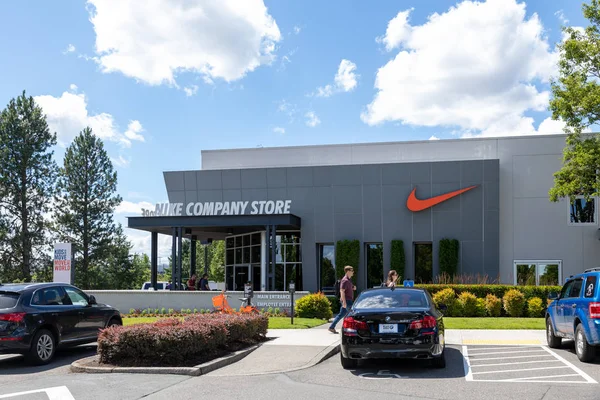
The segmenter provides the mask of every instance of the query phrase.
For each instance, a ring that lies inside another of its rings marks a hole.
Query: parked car
[[[89,296],[73,285],[58,283],[26,283],[22,284],[0,284],[0,354],[23,354],[29,362],[36,364],[47,364],[52,360],[58,347],[66,347],[95,342],[101,329],[115,325],[122,325],[122,319],[118,310],[108,305],[98,304],[93,295]]]
[[[158,281],[157,284],[157,289],[155,290],[170,290],[168,289],[167,288],[168,282],[162,281]],[[143,283],[141,290],[153,290],[152,285],[151,287],[151,282],[148,281]]]
[[[340,355],[343,368],[355,368],[360,360],[368,359],[395,358],[430,359],[434,367],[445,368],[445,347],[443,315],[436,307],[430,294],[425,289],[400,287],[392,288],[368,288],[360,293],[343,321],[343,326],[340,333],[341,337]],[[445,310],[445,306],[440,305],[440,309]]]
[[[596,346],[600,345],[600,294],[597,288],[600,274],[600,268],[591,268],[580,274],[569,277],[563,285],[559,294],[550,293],[547,298],[553,301],[548,305],[546,313],[546,333],[548,346],[552,348],[560,347],[563,339],[574,339],[576,353],[580,361],[589,362],[593,360],[596,354]]]

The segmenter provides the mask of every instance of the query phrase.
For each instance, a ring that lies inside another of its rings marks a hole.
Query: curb
[[[212,360],[202,364],[192,367],[95,367],[83,365],[85,361],[96,359],[97,355],[79,360],[72,363],[70,367],[72,372],[83,373],[132,373],[155,374],[169,374],[195,376],[199,376],[205,374],[234,363],[242,359],[258,348],[261,344],[256,344],[246,349],[238,351],[226,356]]]

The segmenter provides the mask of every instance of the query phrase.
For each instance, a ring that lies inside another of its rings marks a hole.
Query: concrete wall
[[[172,308],[176,310],[187,309],[209,309],[213,311],[212,298],[221,292],[215,291],[208,292],[196,291],[152,291],[130,290],[86,290],[87,295],[94,295],[98,303],[107,304],[116,308],[122,313],[129,313],[131,309],[144,309],[149,307],[153,309]],[[282,310],[290,308],[289,292],[255,292],[252,303],[259,308],[277,307]],[[241,303],[239,299],[243,297],[243,292],[227,292],[229,305],[233,308],[239,309]],[[308,292],[295,292],[294,301],[308,294]]]

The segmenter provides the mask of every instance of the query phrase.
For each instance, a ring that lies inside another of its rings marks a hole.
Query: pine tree
[[[45,234],[47,226],[43,214],[50,212],[51,198],[55,190],[57,168],[51,148],[56,144],[56,134],[50,132],[43,112],[31,96],[27,97],[24,90],[21,96],[12,99],[7,106],[0,114],[0,220],[0,247],[2,267],[2,279],[6,281],[31,281],[32,275],[47,262],[48,257],[44,252],[48,239]]]
[[[75,283],[85,289],[104,285],[106,279],[99,280],[100,268],[115,250],[115,242],[122,234],[113,221],[113,212],[123,199],[116,194],[117,182],[117,175],[101,140],[94,135],[88,126],[78,135],[66,150],[63,166],[60,171],[54,216],[55,227],[61,239],[74,245],[76,257],[75,264]],[[93,268],[94,280],[91,275]]]

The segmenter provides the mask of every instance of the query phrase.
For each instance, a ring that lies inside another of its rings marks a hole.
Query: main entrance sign
[[[478,185],[474,185],[469,187],[426,199],[417,199],[415,194],[416,190],[416,186],[412,191],[407,199],[406,205],[408,209],[414,212],[424,210],[463,193],[476,187]]]
[[[227,215],[249,215],[272,214],[290,214],[291,200],[262,200],[258,201],[204,202],[174,203],[162,203],[156,204],[155,210],[142,209],[142,214],[144,217],[167,216],[204,216]]]

